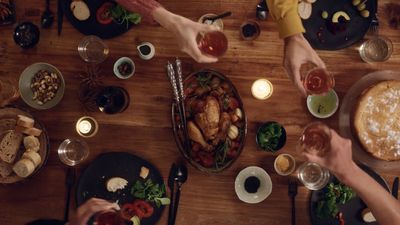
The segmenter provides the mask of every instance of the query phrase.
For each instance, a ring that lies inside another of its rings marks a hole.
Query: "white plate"
[[[240,200],[247,203],[254,204],[259,203],[263,201],[271,194],[272,190],[272,182],[270,177],[267,172],[263,169],[259,167],[255,166],[251,166],[242,170],[237,176],[235,182],[235,191]],[[248,193],[245,189],[244,184],[246,179],[252,176],[257,177],[260,181],[260,187],[256,193]]]

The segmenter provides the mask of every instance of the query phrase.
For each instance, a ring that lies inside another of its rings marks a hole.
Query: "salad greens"
[[[331,182],[323,189],[324,193],[324,197],[317,203],[317,207],[316,211],[319,218],[328,218],[330,217],[335,218],[335,216],[339,213],[338,204],[345,204],[350,201],[350,200],[356,196],[355,192],[349,187],[341,183],[335,184]]]
[[[265,125],[261,127],[257,135],[258,142],[260,146],[263,150],[275,151],[279,148],[280,140],[283,134],[283,129],[281,125],[277,123],[271,123]]]
[[[162,196],[166,193],[166,189],[164,184],[160,185],[155,183],[150,179],[148,179],[148,180],[144,182],[139,180],[135,182],[131,190],[131,194],[136,198],[143,199],[155,203],[158,208],[162,205],[166,205],[170,204],[170,199]]]
[[[113,6],[110,10],[111,15],[117,23],[121,24],[126,23],[127,28],[128,30],[129,23],[138,24],[141,22],[141,15],[137,13],[130,12],[121,6],[119,5]]]

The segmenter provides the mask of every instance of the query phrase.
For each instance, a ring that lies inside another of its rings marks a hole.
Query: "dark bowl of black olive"
[[[132,59],[131,59],[127,57],[122,57],[115,62],[113,70],[116,77],[117,77],[120,79],[127,79],[133,76],[135,72],[135,65]]]
[[[25,49],[31,48],[35,46],[39,42],[40,36],[40,32],[38,27],[32,23],[30,22],[24,22],[20,24],[15,28],[13,37],[16,44]]]

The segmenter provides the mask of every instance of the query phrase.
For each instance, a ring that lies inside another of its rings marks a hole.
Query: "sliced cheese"
[[[310,18],[312,13],[312,4],[307,2],[302,2],[298,4],[298,12],[300,17],[305,20]]]
[[[146,179],[149,174],[149,169],[146,167],[142,166],[141,168],[140,175],[141,178]]]
[[[24,178],[28,177],[30,175],[34,172],[35,167],[33,162],[31,160],[25,159],[21,159],[14,165],[13,170],[17,176]]]
[[[362,218],[364,222],[368,223],[375,222],[376,220],[374,216],[369,208],[367,208],[363,210],[362,213]]]
[[[36,151],[28,150],[25,152],[24,152],[22,157],[23,159],[27,159],[33,162],[33,163],[35,167],[35,168],[40,165],[41,161],[41,157]]]
[[[128,181],[120,177],[113,177],[108,180],[106,184],[106,187],[109,192],[116,192],[116,191],[124,189],[128,184]]]
[[[70,7],[70,8],[73,13],[74,17],[80,21],[84,21],[88,19],[90,16],[90,11],[86,3],[82,1],[72,1]]]

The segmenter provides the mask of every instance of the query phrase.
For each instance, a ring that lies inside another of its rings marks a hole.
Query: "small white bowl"
[[[155,55],[155,48],[153,44],[149,42],[145,42],[141,43],[141,44],[137,46],[138,53],[140,58],[144,60],[148,60],[152,59]],[[150,49],[150,53],[146,55],[141,52],[140,48],[146,46],[148,46]]]
[[[324,119],[324,118],[328,118],[335,114],[339,107],[339,98],[336,92],[332,89],[331,91],[324,95],[309,95],[307,98],[307,107],[309,111],[314,117]],[[332,102],[328,109],[320,108],[323,107],[320,103],[326,101],[332,101]],[[321,109],[326,111],[325,113],[321,113]]]
[[[251,204],[259,203],[263,201],[271,194],[272,190],[272,182],[270,177],[267,172],[263,169],[259,167],[255,166],[251,166],[242,170],[237,176],[235,182],[235,191],[239,199],[244,202]],[[251,177],[254,176],[258,178],[260,182],[260,187],[256,193],[248,193],[245,189],[244,185],[247,178]]]
[[[131,77],[135,74],[135,64],[132,59],[131,59],[128,57],[121,57],[123,58],[119,58],[114,64],[113,71],[116,77],[120,79],[127,79]],[[119,66],[123,63],[127,63],[131,64],[132,68],[132,72],[130,74],[126,75],[122,75],[118,70],[118,66]]]
[[[282,176],[287,176],[291,174],[295,171],[296,167],[296,162],[293,156],[289,154],[281,154],[277,156],[274,162],[274,168],[277,173]],[[278,169],[277,164],[277,159],[281,157],[287,157],[291,164],[292,168],[286,172],[283,172]]]

